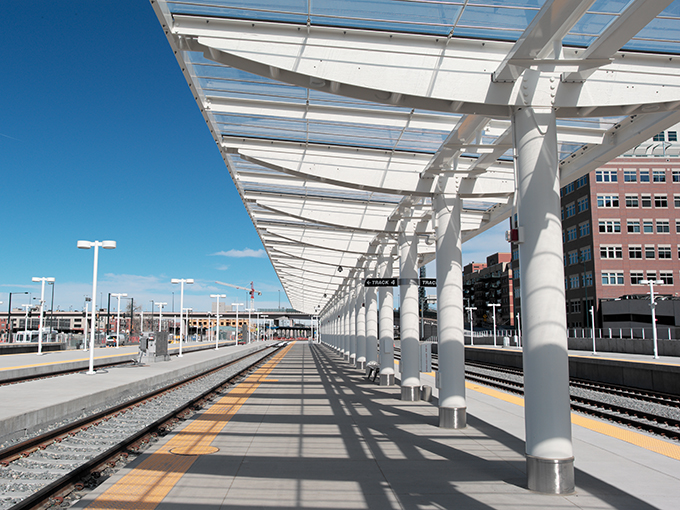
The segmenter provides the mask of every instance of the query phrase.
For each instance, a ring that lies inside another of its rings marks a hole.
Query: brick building
[[[561,189],[562,218],[567,316],[568,327],[591,327],[590,306],[596,306],[596,327],[602,327],[600,300],[647,293],[649,288],[639,282],[646,279],[657,279],[665,283],[657,289],[661,294],[680,295],[680,161],[676,130],[670,130],[662,133]],[[520,284],[518,248],[513,245],[512,254],[515,279],[515,305],[519,309]]]
[[[466,307],[471,306],[477,308],[473,312],[474,326],[492,327],[493,323],[492,308],[488,306],[491,302],[501,304],[496,313],[496,320],[497,326],[515,326],[512,270],[510,266],[511,258],[511,253],[496,253],[487,257],[487,263],[477,263],[473,262],[465,266],[463,272],[463,286],[464,302]],[[466,323],[469,316],[466,310]]]

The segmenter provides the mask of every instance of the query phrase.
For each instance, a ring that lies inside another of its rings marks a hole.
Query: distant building
[[[595,305],[595,328],[603,327],[602,301],[627,296],[647,293],[649,288],[639,282],[646,279],[660,280],[665,283],[654,290],[665,295],[680,296],[680,146],[677,142],[677,127],[658,135],[561,189],[561,195],[567,323],[568,327],[591,327],[590,308]],[[518,246],[512,245],[512,268],[514,272],[515,306],[519,310],[521,278]],[[511,219],[511,228],[517,227],[517,217]],[[638,307],[639,302],[617,305]],[[636,324],[645,318],[636,313]],[[626,321],[612,321],[623,328]],[[651,325],[651,316],[647,314],[647,324]]]
[[[465,266],[463,270],[463,287],[464,303],[466,307],[476,307],[473,311],[473,321],[475,327],[493,327],[493,310],[488,304],[495,303],[500,304],[496,312],[496,326],[515,326],[513,282],[510,253],[496,253],[487,257],[486,263],[477,263],[473,262]],[[465,318],[468,323],[469,315],[466,309]]]

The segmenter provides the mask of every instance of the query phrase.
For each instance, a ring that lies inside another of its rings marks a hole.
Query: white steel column
[[[378,316],[377,287],[366,287],[366,365],[371,362],[378,362]],[[367,267],[365,274],[367,278],[374,277],[376,262],[372,260]]]
[[[350,285],[350,290],[348,300],[349,314],[349,361],[352,366],[355,366],[357,357],[356,348],[357,343],[356,334],[356,301],[357,299],[356,282],[354,279]]]
[[[525,420],[528,488],[532,490],[549,493],[568,493],[574,490],[573,452],[571,430],[562,237],[560,213],[559,177],[555,114],[553,110],[525,107],[516,109],[512,118],[517,171],[519,227],[524,229],[520,234],[520,260],[523,342]]]
[[[407,223],[399,234],[400,276],[399,280],[400,292],[400,322],[401,356],[400,366],[401,378],[401,399],[407,401],[415,401],[420,400],[420,359],[418,289],[418,281],[417,256],[418,240],[412,231],[412,225]]]
[[[343,295],[342,310],[343,332],[343,359],[350,362],[350,305],[351,295],[349,290],[346,286]]]
[[[360,282],[357,287],[356,299],[355,303],[356,309],[356,342],[357,346],[356,351],[356,365],[358,369],[363,370],[365,369],[366,361],[366,317],[365,298],[366,290]]]
[[[436,221],[436,262],[438,333],[438,363],[437,383],[439,390],[439,427],[456,429],[466,427],[465,356],[464,337],[463,285],[462,268],[461,201],[459,195],[447,196],[437,194],[434,198],[434,206]]]
[[[394,322],[393,299],[393,287],[381,286],[379,290],[379,351],[380,373],[380,386],[389,386],[394,385],[395,380],[394,359]],[[391,252],[391,247],[385,245],[382,248],[378,263],[378,274],[380,278],[392,278],[393,274],[393,258]]]

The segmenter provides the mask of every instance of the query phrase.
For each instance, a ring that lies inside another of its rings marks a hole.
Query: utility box
[[[431,342],[420,343],[420,372],[428,373],[432,371],[432,359]]]
[[[169,332],[154,332],[155,346],[155,361],[169,361],[170,357],[168,351],[168,346]]]

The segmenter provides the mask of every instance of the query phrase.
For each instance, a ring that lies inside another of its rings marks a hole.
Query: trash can
[[[428,385],[423,385],[421,388],[421,400],[425,401],[430,402],[432,398],[432,387]]]
[[[508,336],[504,336],[503,339],[503,347],[509,347],[510,343],[510,340]]]

